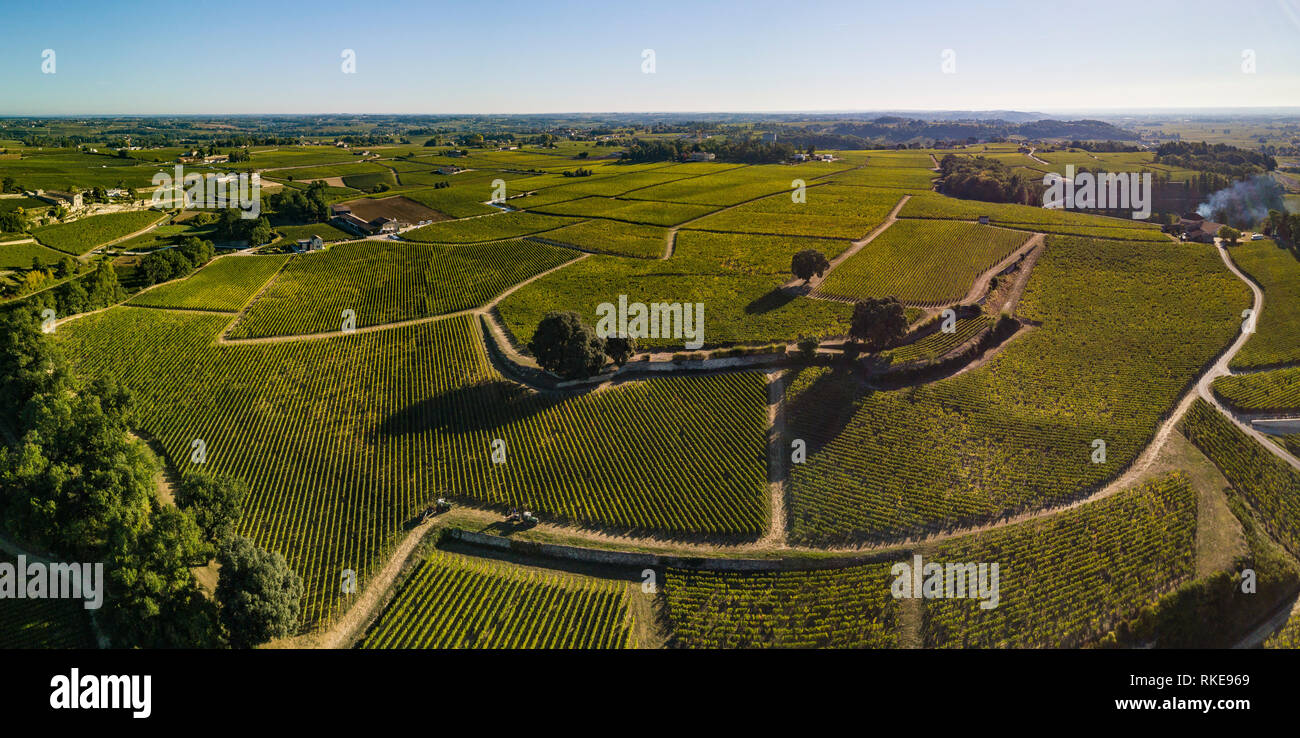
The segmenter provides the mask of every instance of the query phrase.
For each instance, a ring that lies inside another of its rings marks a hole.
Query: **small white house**
[[[299,253],[318,251],[324,249],[324,240],[318,235],[313,234],[309,239],[298,239],[294,250]]]
[[[712,161],[716,158],[715,154],[708,152],[698,151],[696,152],[692,152],[687,156],[688,160],[693,162]]]

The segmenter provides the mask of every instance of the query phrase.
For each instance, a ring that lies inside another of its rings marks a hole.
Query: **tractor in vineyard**
[[[438,498],[434,506],[430,506],[422,512],[420,521],[422,524],[430,520],[437,515],[450,510],[452,506],[450,502],[444,498]]]
[[[528,526],[536,525],[540,520],[530,511],[511,508],[506,518],[506,522],[517,523],[521,525]]]

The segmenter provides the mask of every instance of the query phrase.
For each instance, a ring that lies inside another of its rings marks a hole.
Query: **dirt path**
[[[1034,249],[1041,245],[1045,237],[1043,233],[1034,233],[1024,244],[1009,255],[982,273],[976,280],[969,291],[959,302],[963,304],[973,304],[987,293],[992,279]],[[1014,298],[1017,303],[1020,294],[1014,294]],[[1028,270],[1024,270],[1024,274],[1028,274]]]
[[[784,421],[784,370],[777,369],[769,371],[768,384],[768,416],[769,440],[768,467],[771,519],[768,531],[760,541],[758,545],[785,549],[787,541],[787,518],[785,509],[784,456],[786,435]]]
[[[1291,617],[1300,617],[1300,598],[1293,596],[1288,598],[1259,625],[1233,645],[1232,649],[1247,649],[1260,647],[1269,638],[1284,627]]]
[[[337,649],[347,648],[362,635],[364,630],[379,613],[399,575],[428,532],[434,528],[433,520],[416,525],[409,531],[392,553],[384,568],[377,572],[361,590],[360,595],[343,616],[323,632],[307,634],[275,643],[278,647]]]
[[[816,292],[818,287],[832,271],[842,263],[853,256],[896,222],[898,218],[898,214],[912,195],[908,194],[903,196],[889,213],[884,221],[863,238],[852,242],[848,249],[829,261],[829,266],[822,276],[814,276],[806,283],[809,297],[821,297]],[[791,280],[781,287],[787,289],[798,287],[804,284],[797,278]]]
[[[1036,147],[1031,147],[1030,151],[1026,155],[1032,160],[1039,163],[1050,166],[1054,166],[1049,162],[1038,157],[1035,155]]]
[[[1254,334],[1241,331],[1229,350],[1222,355],[1208,371],[1203,374],[1196,386],[1196,393],[1229,419],[1241,430],[1257,441],[1272,454],[1296,470],[1300,472],[1300,460],[1272,441],[1269,437],[1238,417],[1232,410],[1221,403],[1211,389],[1212,383],[1218,378],[1231,375],[1229,364],[1237,353]],[[1215,238],[1215,245],[1223,261],[1231,272],[1251,288],[1254,298],[1254,321],[1257,326],[1263,311],[1265,299],[1263,289],[1238,268],[1219,238]]]

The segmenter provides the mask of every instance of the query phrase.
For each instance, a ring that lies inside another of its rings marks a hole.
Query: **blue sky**
[[[598,111],[702,111],[1011,109],[1045,111],[1179,107],[1300,106],[1300,0],[1062,2],[766,2],[430,2],[372,0],[368,2],[101,2],[13,3],[5,7],[0,50],[0,114],[519,113]],[[642,74],[642,49],[655,50],[655,74]],[[356,74],[341,72],[343,49],[356,52]],[[56,73],[40,71],[45,48],[55,50]],[[1254,50],[1256,73],[1242,73],[1242,52]],[[943,50],[955,52],[955,74],[942,73]]]

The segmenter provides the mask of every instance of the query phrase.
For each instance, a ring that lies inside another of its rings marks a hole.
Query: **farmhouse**
[[[84,204],[83,195],[80,193],[74,193],[59,191],[52,191],[36,190],[35,194],[35,198],[54,205],[66,207],[70,210],[76,210],[82,208]]]
[[[400,229],[401,223],[395,219],[383,217],[378,217],[369,221],[364,220],[349,211],[335,216],[332,220],[340,227],[363,236],[385,233],[396,233]]]
[[[313,234],[309,239],[298,239],[293,249],[295,252],[302,253],[322,250],[324,247],[324,240],[318,235]]]
[[[708,152],[698,151],[696,152],[691,152],[687,157],[688,160],[693,162],[712,161],[716,158],[715,154]]]
[[[351,209],[348,205],[335,204],[330,206],[330,211],[331,217],[337,217],[351,213]]]
[[[445,175],[453,175],[464,170],[461,167],[453,165],[439,167],[436,171],[438,174]]]
[[[1181,216],[1178,223],[1178,227],[1182,234],[1184,240],[1206,243],[1213,243],[1214,237],[1222,225],[1207,220],[1197,213],[1193,212]]]

